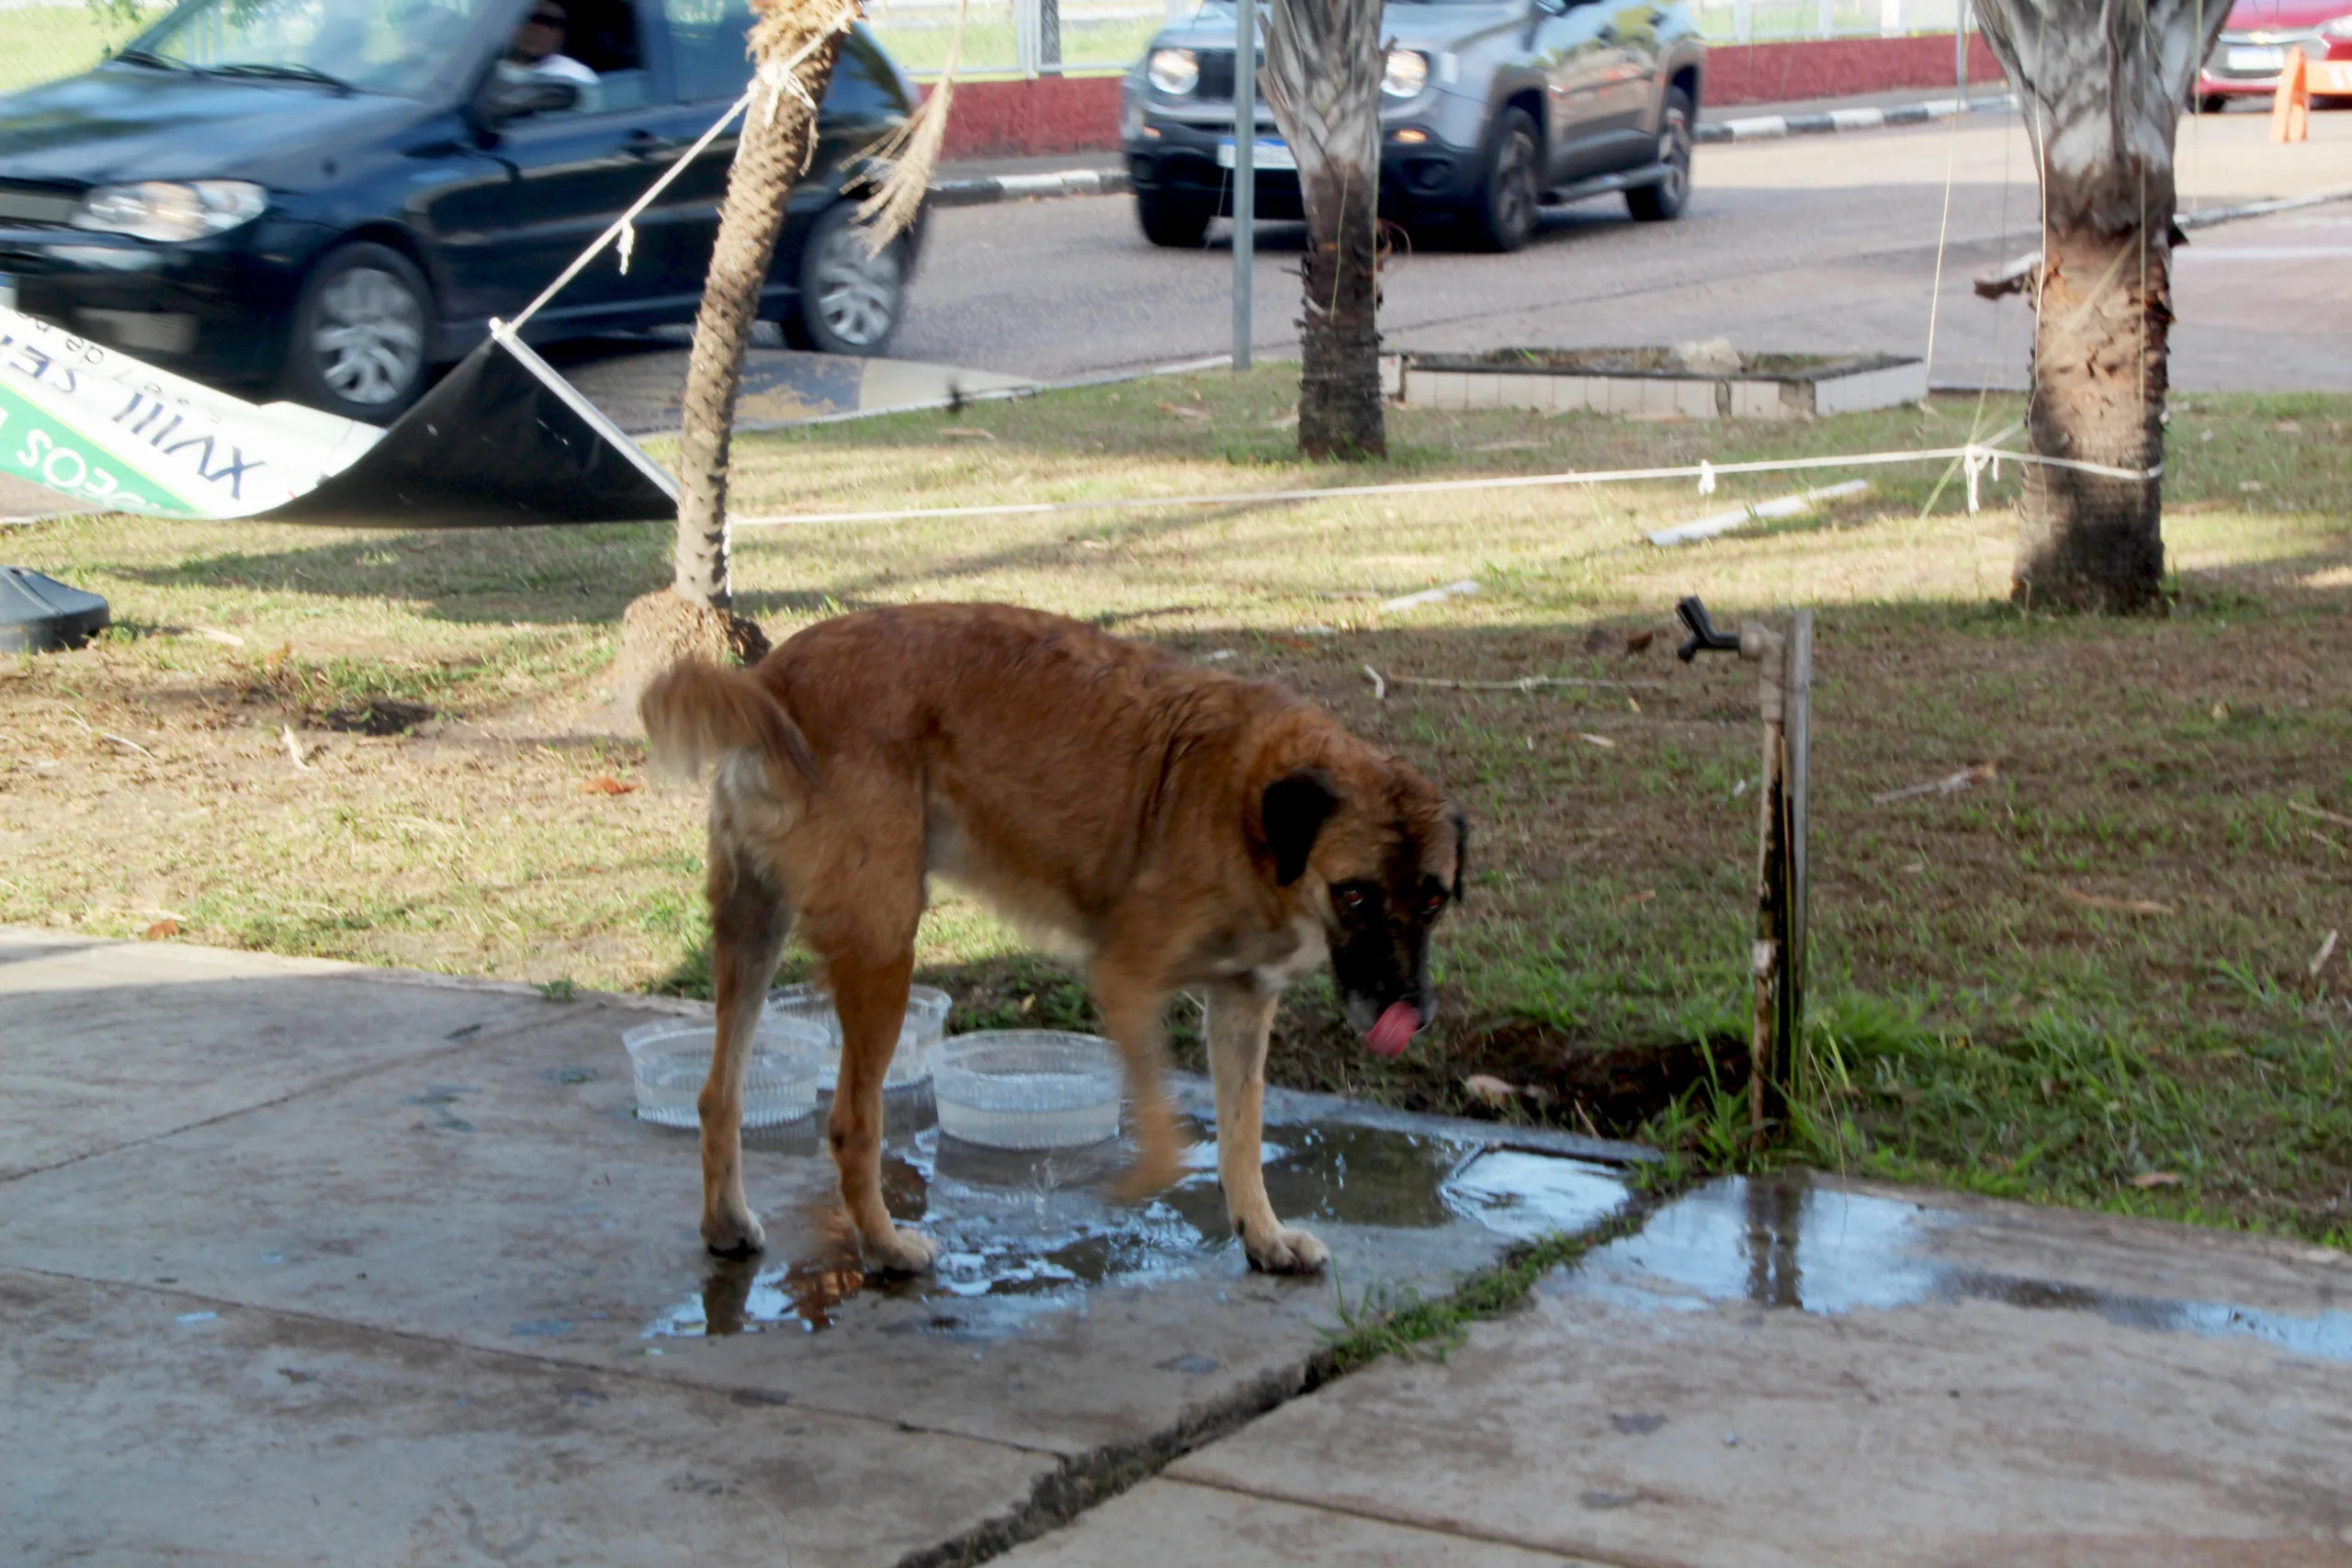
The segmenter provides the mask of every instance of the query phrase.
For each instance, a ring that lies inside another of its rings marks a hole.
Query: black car
[[[215,385],[268,389],[348,417],[385,422],[415,400],[433,372],[482,341],[492,318],[512,318],[684,152],[749,85],[746,0],[188,0],[90,73],[0,98],[0,301]],[[915,236],[871,254],[854,218],[869,170],[859,155],[915,107],[911,85],[863,28],[842,50],[810,171],[794,192],[761,312],[799,344],[833,352],[879,353],[899,318]],[[627,267],[608,251],[533,319],[525,335],[538,342],[690,321],[698,306],[735,135],[713,143],[634,224]]]

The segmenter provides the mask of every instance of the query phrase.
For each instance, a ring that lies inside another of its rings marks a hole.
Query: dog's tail
[[[751,670],[719,668],[693,660],[678,663],[650,682],[638,705],[657,763],[695,774],[729,750],[750,750],[762,753],[778,787],[794,770],[812,786],[820,783],[819,766],[801,731],[781,702]]]

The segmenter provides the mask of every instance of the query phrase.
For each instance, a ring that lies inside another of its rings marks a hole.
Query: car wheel
[[[1665,221],[1679,218],[1687,204],[1690,188],[1693,143],[1691,98],[1679,87],[1670,91],[1667,97],[1658,152],[1665,173],[1657,182],[1626,191],[1627,207],[1633,218],[1641,221]]]
[[[1540,147],[1533,121],[1523,110],[1510,109],[1503,116],[1490,142],[1487,167],[1470,218],[1471,239],[1483,249],[1509,253],[1522,247],[1533,234],[1539,213],[1541,186]]]
[[[418,399],[430,378],[429,344],[435,314],[430,286],[418,267],[402,254],[378,243],[355,242],[334,250],[312,270],[299,299],[288,349],[284,379],[295,400],[349,419],[379,424],[391,423]]]
[[[2209,94],[2195,97],[2195,112],[2207,115],[2222,113],[2227,107],[2227,98],[2225,95]]]
[[[1136,196],[1136,213],[1146,238],[1159,247],[1196,249],[1202,245],[1212,214],[1205,205],[1186,202],[1139,191]]]
[[[909,249],[902,234],[877,251],[869,248],[865,226],[857,222],[855,201],[844,199],[827,209],[811,229],[800,256],[797,309],[784,323],[787,339],[797,346],[835,355],[876,355],[884,353],[903,312]]]

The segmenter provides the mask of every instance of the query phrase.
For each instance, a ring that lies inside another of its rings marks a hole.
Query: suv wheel
[[[1644,221],[1664,221],[1679,218],[1687,204],[1690,188],[1693,141],[1691,99],[1684,90],[1676,87],[1667,96],[1657,157],[1666,173],[1657,183],[1625,191],[1628,209],[1634,220]]]
[[[877,355],[885,351],[904,310],[908,253],[905,236],[898,236],[877,252],[870,250],[853,198],[831,205],[813,225],[803,249],[799,268],[797,309],[783,324],[788,340],[796,346],[846,355]]]
[[[1144,234],[1152,244],[1161,247],[1196,249],[1202,245],[1212,215],[1204,205],[1180,201],[1162,195],[1137,191],[1136,197],[1136,215]]]
[[[1490,142],[1487,169],[1469,217],[1473,240],[1484,249],[1510,253],[1524,246],[1536,227],[1540,199],[1540,147],[1533,120],[1522,110],[1510,109],[1505,113]]]
[[[381,424],[392,422],[417,400],[429,379],[428,343],[435,312],[430,287],[415,265],[397,251],[373,243],[354,243],[334,249],[311,273],[296,308],[284,372],[288,391],[300,401],[350,419]]]

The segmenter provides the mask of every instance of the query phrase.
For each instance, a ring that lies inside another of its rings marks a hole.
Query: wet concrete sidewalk
[[[2312,1247],[1807,1177],[1719,1181],[1658,1209],[1440,1359],[1385,1361],[1300,1393],[1336,1320],[1331,1285],[1250,1276],[1223,1229],[1205,1145],[1192,1180],[1143,1209],[1101,1201],[1102,1158],[1022,1162],[901,1128],[889,1170],[893,1206],[944,1240],[937,1278],[877,1287],[854,1267],[810,1130],[759,1136],[749,1176],[773,1248],[755,1265],[712,1264],[695,1243],[693,1141],[636,1122],[618,1034],[652,1008],[161,943],[106,943],[0,931],[0,1561],[378,1564],[964,1562],[1148,1568],[1268,1562],[1651,1568],[2352,1563],[2352,1258]],[[1622,1145],[1406,1117],[1277,1093],[1270,1105],[1269,1183],[1278,1207],[1330,1241],[1347,1294],[1443,1288],[1525,1235],[1594,1227],[1623,1213]]]
[[[1819,1568],[1825,1564],[2111,1568],[2227,1564],[2282,1568],[2352,1562],[2352,1257],[2322,1248],[1799,1176],[1710,1185],[1544,1282],[1529,1311],[1479,1327],[1444,1361],[1385,1362],[1333,1383],[1180,1461],[1159,1477],[1004,1560],[1025,1567],[1186,1563],[1453,1563],[1510,1568],[1560,1562],[1645,1568]]]
[[[811,1129],[759,1135],[747,1171],[772,1247],[755,1265],[713,1264],[695,1239],[698,1179],[693,1138],[637,1122],[620,1033],[653,1009],[161,942],[116,944],[0,929],[0,1561],[375,1564],[772,1562],[878,1565],[987,1546],[1297,1392],[1338,1322],[1331,1283],[1252,1277],[1224,1231],[1207,1145],[1187,1183],[1146,1208],[1114,1207],[1099,1196],[1105,1156],[1023,1163],[902,1128],[888,1171],[893,1206],[944,1243],[936,1278],[876,1287],[855,1268]],[[1598,1224],[1626,1199],[1608,1157],[1640,1152],[1531,1134],[1521,1149],[1487,1149],[1493,1128],[1382,1116],[1277,1094],[1269,1113],[1269,1185],[1278,1207],[1329,1242],[1351,1300],[1372,1289],[1438,1291],[1535,1231]]]

